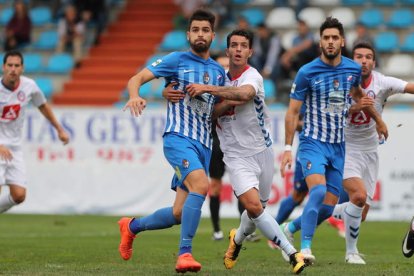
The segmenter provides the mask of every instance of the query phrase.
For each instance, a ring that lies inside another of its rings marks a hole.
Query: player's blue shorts
[[[315,174],[324,175],[326,179],[327,191],[339,197],[342,186],[343,175],[345,155],[345,143],[331,143],[323,142],[307,137],[301,136],[297,155],[302,166],[302,171],[305,178],[310,175]]]
[[[163,138],[164,144],[164,156],[173,168],[175,173],[171,183],[171,189],[176,190],[177,186],[188,192],[188,190],[183,183],[187,175],[192,171],[203,168],[208,176],[209,167],[211,156],[211,150],[196,140],[174,133],[166,133]]]
[[[299,192],[307,192],[308,190],[307,184],[306,183],[305,178],[303,174],[301,165],[299,161],[299,159],[297,156],[296,160],[294,176],[294,182],[293,186],[294,190],[298,191]]]

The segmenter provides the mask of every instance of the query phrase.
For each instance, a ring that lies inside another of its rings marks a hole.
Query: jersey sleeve
[[[357,87],[361,84],[362,78],[361,72],[361,68],[360,66],[357,70],[357,73],[354,78],[354,82],[352,84],[353,87]]]
[[[385,76],[383,80],[383,84],[386,89],[385,95],[386,97],[387,98],[392,95],[404,93],[404,90],[407,84],[407,82],[403,80],[394,77],[386,76]]]
[[[254,86],[253,87],[257,96],[258,91],[264,86],[260,84],[264,83],[263,82],[263,79],[261,75],[258,73],[254,71],[250,71],[249,74],[239,86],[248,85]]]
[[[154,75],[156,78],[163,77],[169,77],[176,73],[178,69],[178,62],[180,57],[180,53],[178,52],[173,52],[155,61],[146,68],[151,71]]]
[[[303,69],[304,68],[301,68],[296,75],[294,82],[292,86],[290,94],[290,98],[297,100],[304,101],[308,90],[309,85],[307,77]]]
[[[31,101],[34,106],[38,107],[45,103],[47,101],[43,93],[36,83],[35,84],[34,80],[32,85],[33,89],[31,95]]]

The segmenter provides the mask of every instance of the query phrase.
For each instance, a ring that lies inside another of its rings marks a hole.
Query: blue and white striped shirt
[[[168,102],[167,117],[164,133],[174,132],[198,141],[209,148],[212,146],[211,127],[211,117],[216,99],[213,95],[206,93],[196,97],[192,98],[186,92],[185,87],[190,83],[205,84],[223,86],[225,82],[225,73],[223,68],[211,58],[205,60],[189,51],[187,52],[174,52],[167,55],[161,59],[159,59],[147,67],[157,78],[164,77],[167,83],[174,82],[178,83],[177,89],[184,91],[186,93],[185,98],[176,103]]]
[[[296,76],[291,92],[290,97],[297,100],[303,101],[306,108],[304,116],[304,127],[301,135],[315,139],[322,142],[337,143],[344,142],[344,127],[346,123],[346,118],[351,98],[350,93],[351,87],[358,87],[361,81],[361,67],[352,60],[342,56],[341,63],[334,67],[325,63],[319,58],[318,58],[300,68]]]

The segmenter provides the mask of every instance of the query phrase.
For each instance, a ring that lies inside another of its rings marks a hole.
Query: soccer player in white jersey
[[[289,238],[293,238],[292,234],[302,228],[301,237],[301,251],[304,255],[306,260],[314,261],[315,257],[311,252],[312,241],[317,224],[330,217],[338,200],[342,185],[345,151],[344,127],[351,97],[360,103],[364,95],[360,87],[361,66],[341,55],[341,49],[344,45],[344,32],[342,24],[335,18],[329,17],[320,26],[320,47],[322,52],[320,57],[302,67],[297,73],[290,96],[290,101],[285,120],[285,137],[286,147],[282,158],[281,169],[282,178],[284,175],[286,166],[291,166],[292,160],[292,145],[299,114],[303,103],[306,107],[303,130],[300,135],[300,141],[297,155],[301,164],[306,183],[309,189],[309,199],[304,208],[302,215],[288,224],[284,228],[285,233]],[[378,132],[386,138],[388,134],[387,129],[380,116],[373,108],[373,101],[368,101],[367,109],[377,123]]]
[[[141,85],[155,78],[164,77],[167,83],[176,82],[179,88],[185,92],[184,98],[176,102],[168,101],[166,126],[163,137],[164,155],[175,172],[170,187],[177,192],[173,206],[159,209],[150,215],[138,218],[122,218],[119,222],[121,238],[119,250],[121,256],[125,261],[131,258],[133,241],[137,234],[147,230],[165,229],[181,223],[181,231],[179,251],[175,269],[179,272],[198,272],[201,268],[201,264],[192,257],[192,243],[198,227],[201,215],[201,208],[207,194],[209,183],[207,175],[211,156],[212,139],[211,134],[211,118],[214,107],[215,97],[207,94],[194,98],[190,97],[186,87],[191,83],[200,83],[218,85],[224,85],[225,73],[222,67],[218,63],[211,59],[209,49],[215,35],[214,30],[215,18],[213,14],[206,10],[196,10],[190,18],[187,36],[190,43],[190,51],[171,53],[153,63],[139,72],[128,81],[128,89],[130,98],[125,107],[130,110],[131,114],[136,116],[140,115],[145,107],[146,102],[138,93]]]
[[[229,246],[224,257],[224,264],[227,269],[233,268],[236,263],[243,242],[247,236],[255,231],[256,227],[269,239],[279,246],[289,256],[293,272],[297,274],[301,272],[305,266],[303,257],[287,240],[274,218],[264,209],[269,199],[274,171],[274,156],[272,146],[270,117],[264,99],[263,77],[256,70],[247,64],[247,60],[252,54],[252,34],[245,30],[236,30],[227,35],[227,46],[226,53],[230,59],[230,66],[224,87],[198,84],[190,84],[187,90],[193,98],[207,93],[220,97],[223,101],[215,105],[214,113],[217,117],[217,131],[220,141],[220,146],[224,155],[224,160],[234,192],[246,209],[241,216],[241,221],[238,229],[231,229],[229,237]]]
[[[22,132],[27,106],[31,103],[38,108],[42,114],[54,127],[57,131],[59,139],[66,145],[69,141],[69,137],[55,117],[40,88],[36,85],[35,81],[22,75],[24,68],[24,60],[22,54],[17,51],[10,51],[5,53],[3,60],[3,75],[1,79],[0,90],[0,186],[5,184],[9,186],[9,193],[4,192],[0,194],[0,213],[3,213],[15,205],[22,203],[25,199],[27,186],[26,173],[22,149]]]
[[[344,219],[346,236],[346,253],[345,262],[355,264],[366,264],[357,250],[357,242],[360,230],[360,225],[365,219],[374,196],[378,173],[379,164],[378,151],[379,140],[375,128],[375,123],[367,112],[361,109],[360,105],[353,103],[350,112],[345,130],[346,151],[343,186],[349,197],[349,202],[343,203],[336,206],[333,215],[336,217]],[[362,66],[362,81],[361,85],[366,95],[375,101],[374,106],[378,113],[382,114],[383,109],[388,97],[400,93],[407,93],[414,94],[414,83],[410,83],[393,77],[386,76],[374,70],[376,53],[372,45],[364,41],[360,41],[355,44],[352,52],[354,60]]]

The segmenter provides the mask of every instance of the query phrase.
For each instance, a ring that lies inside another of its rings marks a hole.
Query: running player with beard
[[[186,93],[185,97],[177,102],[168,101],[167,118],[163,139],[165,156],[175,171],[170,187],[177,192],[173,206],[157,210],[153,214],[139,218],[122,218],[119,222],[121,238],[119,249],[122,258],[126,260],[131,259],[133,241],[137,234],[147,230],[152,230],[168,228],[181,223],[181,233],[178,257],[175,269],[179,272],[198,272],[201,268],[201,264],[192,257],[192,242],[199,224],[201,213],[201,209],[208,191],[209,182],[207,176],[211,155],[212,138],[211,133],[211,116],[216,98],[212,95],[207,94],[196,97],[190,97],[186,88],[190,83],[199,83],[217,85],[224,85],[225,73],[222,67],[216,62],[210,58],[209,48],[215,36],[214,30],[215,18],[211,12],[204,10],[198,10],[190,17],[187,36],[192,50],[185,52],[174,52],[155,62],[132,77],[127,84],[130,98],[124,109],[129,109],[133,116],[141,115],[146,105],[146,100],[139,96],[139,89],[145,83],[155,78],[164,77],[167,83],[176,82],[178,88]]]
[[[344,130],[350,99],[353,98],[365,108],[376,122],[378,133],[387,137],[388,133],[387,129],[381,118],[372,106],[373,102],[365,97],[360,87],[361,73],[361,67],[353,61],[341,55],[341,49],[344,45],[344,30],[342,25],[336,18],[328,17],[322,24],[320,28],[320,47],[322,52],[320,57],[302,67],[298,72],[291,90],[289,107],[285,119],[285,151],[282,158],[281,169],[282,178],[285,176],[285,168],[292,165],[292,144],[300,110],[304,102],[306,108],[304,119],[304,128],[300,136],[299,148],[297,154],[309,191],[309,199],[304,208],[302,215],[283,227],[286,236],[293,241],[293,233],[301,229],[301,251],[306,259],[311,263],[316,259],[311,250],[312,241],[317,224],[330,217],[338,200],[342,184],[345,154],[345,145]]]

